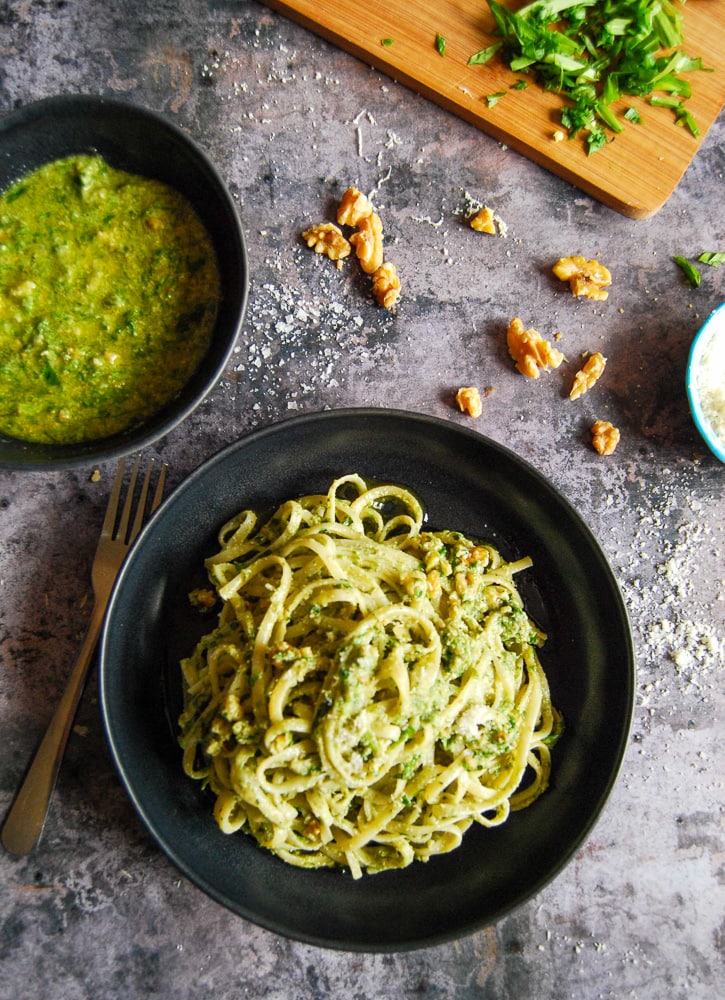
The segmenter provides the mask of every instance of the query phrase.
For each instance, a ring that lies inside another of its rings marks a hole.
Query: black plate
[[[284,935],[323,946],[370,951],[400,950],[447,941],[497,920],[538,892],[565,866],[590,832],[615,782],[627,743],[633,707],[634,664],[630,630],[620,593],[604,555],[581,518],[541,475],[511,452],[473,432],[434,418],[390,410],[336,410],[298,418],[257,432],[225,449],[194,472],[159,509],[126,562],[112,601],[103,638],[100,669],[102,709],[111,749],[125,786],[147,828],[174,863],[205,892],[243,917]],[[247,835],[222,835],[211,816],[211,800],[182,771],[174,721],[180,702],[179,658],[189,653],[199,632],[211,628],[189,611],[187,591],[204,580],[202,560],[215,551],[219,525],[244,506],[262,509],[291,496],[325,489],[336,476],[351,472],[408,485],[425,504],[431,528],[450,527],[495,543],[509,559],[530,554],[535,566],[517,578],[530,612],[550,636],[541,655],[555,703],[564,713],[567,731],[555,749],[552,786],[540,799],[496,829],[470,828],[457,851],[408,868],[354,879],[344,871],[310,871],[292,867],[257,846]]]

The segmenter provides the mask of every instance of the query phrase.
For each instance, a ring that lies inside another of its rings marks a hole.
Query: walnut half
[[[350,243],[354,245],[361,268],[368,274],[372,274],[383,264],[383,232],[382,221],[375,211],[359,221],[357,231],[350,236]]]
[[[321,223],[312,226],[301,234],[308,246],[317,253],[327,255],[331,260],[340,261],[350,255],[351,249],[350,244],[338,227],[331,223]]]
[[[611,275],[607,268],[599,262],[593,259],[588,260],[581,256],[576,255],[561,258],[557,261],[552,270],[556,277],[563,281],[568,281],[573,296],[582,296],[596,300],[606,300],[608,296],[607,287],[611,285]]]
[[[538,378],[541,370],[558,367],[565,359],[563,354],[551,345],[534,329],[526,330],[520,318],[513,318],[510,323],[507,334],[507,344],[510,355],[516,363],[517,370],[529,378]]]
[[[354,187],[349,187],[343,194],[337,210],[337,222],[341,225],[347,225],[353,227],[357,227],[363,219],[369,217],[373,211],[372,202],[360,191]]]
[[[595,351],[586,361],[582,368],[576,373],[572,387],[570,391],[569,398],[573,400],[577,399],[593,386],[602,374],[606,364],[606,360],[601,353]]]
[[[592,444],[595,450],[601,455],[608,455],[614,452],[620,440],[620,431],[608,421],[597,420],[591,427],[592,440]]]

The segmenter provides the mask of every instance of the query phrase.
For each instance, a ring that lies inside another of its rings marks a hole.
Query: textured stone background
[[[209,151],[237,200],[248,242],[252,277],[248,315],[233,362],[199,412],[155,447],[177,483],[215,450],[254,429],[299,412],[351,405],[397,406],[467,423],[451,401],[460,384],[495,387],[475,428],[519,453],[547,475],[588,521],[611,561],[628,606],[638,655],[637,703],[632,738],[619,782],[592,836],[553,884],[501,923],[450,945],[405,954],[371,955],[332,952],[284,940],[226,912],[181,877],[146,834],[118,782],[106,748],[92,680],[73,734],[41,846],[28,860],[0,855],[0,998],[70,1000],[295,998],[620,998],[690,1000],[715,996],[723,982],[723,756],[721,736],[725,637],[723,468],[703,447],[689,419],[683,384],[688,345],[704,317],[724,299],[725,269],[708,270],[698,291],[688,287],[669,258],[725,248],[723,181],[725,122],[720,116],[675,194],[650,221],[628,220],[256,2],[186,0],[100,4],[92,0],[6,0],[0,4],[0,112],[58,92],[94,92],[125,97],[164,112]],[[66,677],[90,608],[89,570],[113,470],[102,466],[100,482],[91,481],[91,469],[55,474],[0,472],[0,808],[7,807]],[[331,217],[338,196],[351,182],[374,194],[405,289],[397,314],[383,314],[352,267],[338,271],[303,247],[298,234],[311,222]],[[531,383],[513,371],[505,350],[505,327],[514,314],[549,336],[558,329],[568,358],[599,348],[609,359],[605,380],[577,409],[566,401],[567,375],[557,372]],[[550,275],[551,262],[568,253],[600,255],[615,277],[607,303],[574,300]],[[509,225],[506,240],[473,234],[462,218],[466,192],[492,205]],[[588,447],[588,426],[596,416],[612,420],[623,432],[617,455],[603,460]]]

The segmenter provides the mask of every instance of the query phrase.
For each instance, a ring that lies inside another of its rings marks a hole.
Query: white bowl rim
[[[697,378],[698,370],[706,350],[717,335],[725,338],[725,302],[713,310],[694,338],[689,353],[686,378],[686,387],[689,404],[694,423],[703,439],[713,453],[721,462],[725,463],[725,442],[718,436],[704,412],[701,403]]]

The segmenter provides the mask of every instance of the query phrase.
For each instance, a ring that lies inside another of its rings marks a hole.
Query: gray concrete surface
[[[669,258],[725,248],[723,117],[719,118],[674,195],[650,221],[630,221],[258,3],[223,0],[103,4],[90,0],[6,0],[0,6],[0,112],[60,91],[117,94],[166,113],[209,151],[235,195],[248,239],[252,279],[248,316],[233,362],[203,407],[156,447],[176,484],[217,449],[254,429],[299,412],[351,405],[398,406],[466,424],[451,398],[461,384],[495,387],[474,427],[523,456],[550,478],[590,524],[611,562],[631,615],[638,665],[635,722],[621,777],[594,833],[560,876],[535,898],[498,924],[452,944],[409,953],[378,955],[333,952],[285,940],[233,916],[182,878],[146,834],[116,778],[103,736],[94,680],[85,695],[41,845],[27,860],[0,855],[0,997],[4,1000],[120,1000],[147,997],[169,1000],[474,998],[697,1000],[716,996],[723,986],[723,749],[725,469],[705,450],[688,416],[683,373],[691,339],[708,312],[725,299],[725,268],[707,270],[697,291],[686,284]],[[0,811],[4,812],[62,688],[90,608],[89,570],[113,470],[104,466],[96,483],[91,468],[56,474],[0,472]],[[338,271],[304,247],[298,234],[311,222],[329,218],[339,194],[350,182],[373,192],[405,288],[397,314],[380,311],[353,267]],[[560,345],[570,359],[597,348],[610,359],[603,383],[577,407],[564,399],[571,367],[529,383],[514,371],[505,351],[505,327],[514,314],[548,335],[562,330]],[[569,252],[600,257],[614,272],[613,290],[605,304],[576,300],[549,275],[552,261]],[[466,191],[493,206],[509,226],[507,239],[474,235],[461,218]],[[615,422],[623,436],[615,456],[600,458],[589,446],[588,425],[596,416]]]

